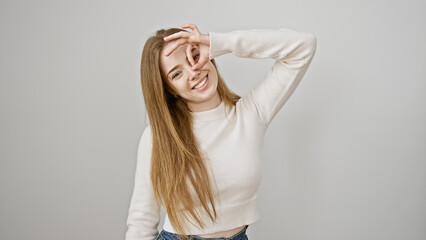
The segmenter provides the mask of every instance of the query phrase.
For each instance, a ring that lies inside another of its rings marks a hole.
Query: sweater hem
[[[260,215],[258,210],[257,201],[257,196],[241,204],[230,206],[225,206],[216,209],[217,215],[216,222],[220,222],[220,226],[216,224],[209,218],[202,219],[206,226],[204,229],[199,228],[199,226],[195,226],[189,223],[189,228],[186,234],[189,235],[193,235],[210,234],[224,231],[232,229],[240,226],[247,225],[254,223],[260,220]],[[172,233],[176,233],[170,222],[167,214],[163,226],[164,230]]]

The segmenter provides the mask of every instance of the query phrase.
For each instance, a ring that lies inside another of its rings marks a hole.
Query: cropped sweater
[[[207,111],[199,112],[191,112],[193,119],[193,130],[203,152],[208,158],[207,165],[213,176],[219,198],[215,200],[217,215],[216,224],[207,217],[203,220],[207,227],[201,229],[194,225],[189,224],[190,228],[187,234],[195,235],[215,233],[254,223],[260,219],[257,193],[261,178],[263,144],[265,133],[271,121],[295,90],[308,68],[314,56],[316,49],[316,37],[311,34],[288,29],[277,30],[248,30],[225,33],[210,32],[210,47],[209,58],[212,59],[227,53],[231,53],[238,57],[259,59],[264,58],[273,58],[275,62],[264,80],[262,81],[247,94],[239,99],[235,106],[222,101],[218,107]],[[150,124],[143,131],[138,147],[136,169],[133,192],[128,213],[126,240],[153,240],[158,234],[158,227],[160,219],[160,207],[155,203],[150,177],[152,138]],[[176,233],[166,213],[163,229],[170,232]]]

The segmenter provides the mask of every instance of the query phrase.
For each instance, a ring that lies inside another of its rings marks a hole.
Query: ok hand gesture
[[[168,56],[181,45],[188,44],[186,50],[187,59],[188,59],[192,66],[192,69],[195,70],[201,68],[209,59],[210,38],[209,34],[204,34],[200,33],[200,32],[195,24],[185,24],[180,27],[183,28],[189,28],[193,31],[191,32],[182,31],[168,36],[164,38],[164,41],[172,43],[165,49],[165,55]],[[199,49],[200,55],[196,62],[194,61],[192,51],[194,47]]]

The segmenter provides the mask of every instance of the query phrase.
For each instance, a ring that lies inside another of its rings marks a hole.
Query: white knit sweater
[[[194,133],[209,161],[205,161],[211,170],[216,183],[219,197],[216,201],[216,209],[218,216],[215,224],[205,217],[206,229],[200,229],[190,224],[191,228],[187,234],[197,235],[214,233],[254,223],[260,219],[258,208],[257,193],[261,178],[263,140],[267,128],[273,118],[293,93],[307,70],[314,56],[316,49],[316,37],[312,34],[286,29],[278,30],[257,30],[235,31],[228,33],[220,33],[210,32],[210,59],[229,53],[246,58],[271,58],[276,60],[272,68],[265,79],[252,89],[250,93],[240,99],[235,106],[222,102],[216,109],[200,112],[192,112],[194,119]],[[158,234],[158,226],[160,219],[160,206],[155,204],[152,187],[150,180],[151,140],[151,130],[148,124],[143,133],[139,144],[133,194],[131,200],[127,222],[126,240],[153,240]],[[166,214],[163,229],[170,232],[175,232]]]

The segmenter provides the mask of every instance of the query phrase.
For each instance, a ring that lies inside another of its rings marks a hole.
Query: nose
[[[194,81],[198,80],[199,76],[200,76],[201,72],[200,70],[192,70],[192,68],[189,69],[190,75],[190,80],[193,81]]]

